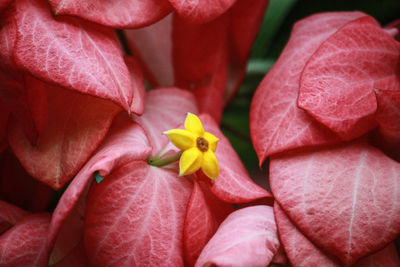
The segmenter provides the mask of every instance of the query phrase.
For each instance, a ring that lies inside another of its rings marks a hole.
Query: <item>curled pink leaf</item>
[[[277,233],[272,207],[266,206],[254,206],[238,210],[228,216],[224,222],[220,226],[216,233],[203,250],[195,266],[268,266],[274,256],[278,250],[280,244]]]
[[[50,186],[55,189],[60,189],[75,175],[99,144],[105,135],[109,127],[114,116],[121,109],[116,105],[109,101],[91,96],[79,94],[75,92],[58,87],[44,84],[38,80],[32,80],[29,86],[45,86],[46,93],[48,100],[48,116],[43,134],[37,140],[36,144],[32,145],[24,135],[23,131],[20,125],[15,122],[11,123],[8,136],[10,145],[17,156],[28,173],[40,181]]]
[[[136,28],[145,26],[153,23],[165,16],[170,12],[172,8],[167,0],[149,0],[145,1],[129,0],[118,1],[96,0],[83,1],[67,0],[50,0],[49,2],[55,15],[71,15],[79,17],[104,25],[115,28]]]
[[[210,0],[196,1],[174,0],[168,0],[182,19],[189,23],[196,23],[200,24],[208,22],[220,16],[228,10],[237,0]]]
[[[17,38],[14,55],[17,65],[24,70],[41,79],[83,93],[111,100],[130,112],[135,90],[129,73],[122,57],[119,45],[112,30],[85,21],[67,17],[59,18],[53,17],[45,1],[31,0],[16,0],[16,7],[17,12],[15,17],[17,28]]]
[[[304,111],[297,107],[298,90],[300,86],[300,78],[302,70],[308,59],[312,56],[322,43],[344,25],[358,18],[366,15],[359,12],[342,12],[338,13],[326,13],[314,15],[297,22],[294,27],[289,41],[278,60],[265,77],[257,89],[252,101],[250,113],[250,123],[251,137],[261,165],[267,156],[301,147],[307,147],[339,142],[339,138],[335,134],[319,124]]]
[[[327,39],[321,45],[308,61],[303,70],[300,83],[298,102],[299,107],[305,110],[317,120],[339,135],[343,140],[350,140],[362,135],[376,126],[374,115],[377,105],[373,89],[375,81],[390,77],[397,78],[393,75],[399,71],[398,60],[400,53],[400,44],[382,29],[372,17],[364,16],[345,25]]]

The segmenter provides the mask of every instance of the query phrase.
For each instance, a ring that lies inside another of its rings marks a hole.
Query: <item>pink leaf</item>
[[[203,181],[196,179],[195,178],[193,190],[190,197],[186,213],[183,238],[184,236],[184,249],[185,263],[189,266],[194,266],[195,263],[203,248],[214,234],[223,220],[234,210],[232,205],[221,201],[213,195]]]
[[[146,78],[153,87],[169,87],[174,85],[174,73],[172,61],[172,14],[171,14],[154,24],[143,28],[132,30],[125,30],[124,32],[130,48],[138,58],[142,65]]]
[[[314,266],[335,267],[342,266],[337,259],[324,253],[313,244],[296,228],[276,202],[274,208],[274,212],[280,237],[289,258],[293,266],[306,267]],[[368,266],[372,267],[376,266],[395,267],[400,266],[400,261],[395,247],[393,243],[391,243],[383,249],[373,254],[362,259],[355,264],[354,267],[363,267]]]
[[[238,210],[231,214],[227,218],[220,226],[216,233],[203,250],[195,266],[268,266],[280,245],[276,230],[273,211],[271,207],[267,206],[256,206]]]
[[[227,11],[237,0],[212,0],[196,1],[174,0],[169,0],[169,1],[181,18],[182,17],[187,23],[195,23],[202,24],[213,20]]]
[[[218,178],[212,186],[211,190],[217,197],[226,202],[233,203],[249,202],[256,199],[266,197],[272,197],[267,191],[260,187],[252,181],[242,163],[226,137],[224,137],[215,121],[207,114],[203,114],[199,116],[203,123],[205,130],[213,134],[219,138],[216,154],[218,160],[220,171]]]
[[[135,123],[134,123],[123,113],[116,117],[108,134],[101,145],[90,159],[71,182],[59,201],[54,211],[49,229],[47,247],[52,248],[63,225],[70,216],[74,217],[74,209],[81,197],[84,197],[84,192],[87,187],[94,178],[93,175],[97,170],[102,177],[106,177],[115,169],[133,160],[145,160],[151,152],[147,139],[142,129]]]
[[[8,203],[1,200],[0,201],[0,234],[7,230],[14,225],[24,217],[30,214],[28,212]]]
[[[145,113],[141,116],[132,115],[135,121],[142,126],[146,133],[153,149],[152,154],[153,156],[161,151],[169,142],[168,136],[162,134],[164,132],[177,127],[178,125],[183,123],[186,117],[187,112],[198,113],[194,98],[192,94],[188,92],[174,88],[170,88],[166,89],[162,89],[152,90],[148,92],[145,107]]]
[[[321,45],[305,65],[301,78],[298,101],[299,107],[305,110],[320,122],[338,134],[346,141],[360,136],[376,126],[374,115],[377,105],[373,89],[375,81],[391,76],[400,70],[397,66],[400,53],[400,44],[382,29],[373,18],[366,16],[350,22],[333,34],[325,41]]]
[[[96,0],[83,1],[67,0],[49,0],[50,4],[53,10],[56,15],[71,15],[83,18],[87,20],[115,28],[136,28],[145,26],[154,23],[169,13],[172,8],[167,0],[149,0],[145,1],[129,0],[118,1]]]
[[[324,13],[311,16],[295,24],[289,41],[278,60],[262,81],[253,98],[250,113],[250,127],[252,140],[261,165],[267,156],[277,153],[301,147],[320,145],[339,142],[339,138],[330,131],[316,122],[305,112],[297,107],[297,99],[301,72],[307,61],[324,41],[341,27],[349,22],[366,15],[359,12],[343,12],[339,13]]]
[[[31,0],[16,0],[17,11],[16,20],[18,30],[15,51],[15,59],[18,66],[24,70],[43,80],[57,84],[79,92],[96,96],[114,101],[129,112],[135,91],[131,78],[122,57],[118,43],[111,29],[107,29],[85,21],[66,17],[54,19],[45,1]]]
[[[271,158],[270,169],[270,179],[272,191],[275,197],[285,212],[301,231],[314,243],[323,249],[338,257],[346,264],[352,264],[360,258],[382,248],[388,243],[394,240],[400,233],[400,203],[398,190],[400,181],[400,164],[394,161],[378,150],[362,142],[358,141],[333,148],[329,148],[313,152],[306,152]]]
[[[136,58],[135,58],[131,56],[125,56],[124,59],[127,66],[131,75],[134,86],[133,86],[136,90],[133,98],[131,106],[131,110],[135,113],[139,115],[143,114],[144,111],[145,99],[146,90],[144,84],[144,79],[142,71],[140,67],[140,65]]]
[[[400,145],[400,81],[394,77],[395,78],[377,82],[374,87],[376,88],[375,91],[378,107],[376,114],[376,119],[379,125],[379,129],[385,140],[390,143],[396,145]]]
[[[90,259],[95,266],[150,266],[154,265],[169,266],[179,266],[183,265],[182,245],[184,217],[186,212],[186,207],[192,186],[190,182],[172,172],[160,168],[149,166],[146,162],[136,161],[123,166],[115,171],[95,188],[90,195],[87,208],[85,222],[85,245]]]
[[[336,258],[332,256],[325,254],[312,243],[302,234],[290,220],[284,212],[275,201],[274,210],[275,218],[278,229],[280,239],[284,247],[288,257],[292,265],[302,267],[315,267],[319,266],[330,267],[337,267],[341,266],[340,261]]]
[[[10,145],[22,164],[31,175],[42,182],[47,184],[56,189],[62,188],[77,172],[95,149],[103,138],[109,127],[113,118],[120,108],[111,102],[98,98],[87,95],[80,94],[58,87],[45,85],[48,99],[49,110],[47,122],[43,133],[34,145],[30,144],[28,139],[24,135],[21,126],[12,121],[8,137]],[[39,80],[30,82],[31,86],[43,85]]]
[[[0,265],[6,267],[25,266],[38,267],[47,266],[47,252],[45,249],[46,236],[50,218],[49,214],[41,213],[28,216],[22,220],[0,237]]]
[[[229,16],[225,15],[209,23],[200,25],[191,25],[186,23],[176,16],[174,17],[173,26],[173,59],[175,74],[175,82],[177,86],[194,91],[199,107],[200,112],[209,113],[218,121],[221,119],[224,102],[224,95],[227,78],[228,58],[228,38]]]

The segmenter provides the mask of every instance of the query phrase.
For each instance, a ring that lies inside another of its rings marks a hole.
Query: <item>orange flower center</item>
[[[208,150],[209,144],[207,140],[202,137],[198,137],[196,141],[197,145],[197,147],[200,151],[205,152]]]

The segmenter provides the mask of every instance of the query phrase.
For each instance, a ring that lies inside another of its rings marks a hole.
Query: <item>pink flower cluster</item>
[[[251,137],[261,165],[269,156],[270,193],[253,182],[233,148],[218,127],[225,106],[234,96],[244,77],[250,52],[268,4],[268,0],[218,0],[188,1],[180,0],[114,1],[92,0],[0,0],[0,266],[267,266],[271,264],[299,266],[400,266],[400,260],[393,242],[400,234],[400,50],[398,22],[383,28],[371,17],[361,12],[326,13],[314,15],[298,22],[284,51],[257,89],[250,112]],[[219,164],[219,175],[215,183],[200,172],[179,178],[176,164],[159,167],[151,165],[150,157],[164,158],[178,151],[162,132],[181,127],[188,112],[198,114],[206,130],[219,138],[216,154]],[[145,80],[152,89],[146,91]]]

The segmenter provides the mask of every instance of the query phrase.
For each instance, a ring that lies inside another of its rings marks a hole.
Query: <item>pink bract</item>
[[[346,264],[354,264],[358,259],[381,249],[396,238],[400,232],[400,219],[398,215],[400,211],[398,188],[400,183],[400,164],[394,161],[378,150],[361,141],[355,141],[332,148],[328,148],[309,152],[298,153],[272,158],[270,168],[270,179],[272,191],[275,198],[285,212],[305,236],[322,249],[338,257]]]
[[[272,207],[266,206],[255,206],[238,210],[228,216],[225,221],[221,224],[216,233],[204,248],[197,261],[195,266],[268,266],[272,259],[279,249],[280,244],[276,229]]]

